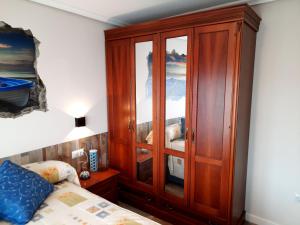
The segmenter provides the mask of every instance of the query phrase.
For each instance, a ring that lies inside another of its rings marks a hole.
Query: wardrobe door
[[[130,118],[131,108],[131,98],[130,94],[131,90],[130,79],[130,39],[121,39],[123,40],[109,41],[106,43],[107,77],[108,107],[109,135],[109,162],[111,167],[121,171],[121,179],[128,180],[132,175],[132,169],[131,137],[131,122]]]
[[[131,39],[131,61],[132,75],[131,79],[132,87],[132,116],[131,114],[133,128],[132,133],[133,173],[135,184],[143,189],[143,190],[152,192],[154,191],[153,187],[157,187],[157,171],[158,162],[157,158],[158,132],[157,110],[158,84],[159,75],[158,60],[158,35],[149,35]]]
[[[204,214],[216,217],[223,219],[227,219],[230,200],[229,193],[230,177],[230,155],[231,123],[233,86],[235,70],[236,42],[237,23],[227,23],[195,28],[194,51],[195,56],[194,61],[193,90],[193,101],[192,122],[193,136],[191,156],[191,193],[190,204],[193,209]]]
[[[162,33],[161,36],[161,78],[160,85],[161,89],[160,94],[160,144],[159,148],[160,172],[160,196],[168,201],[182,206],[188,204],[189,164],[189,157],[188,134],[190,115],[190,81],[191,47],[192,29],[185,29]]]

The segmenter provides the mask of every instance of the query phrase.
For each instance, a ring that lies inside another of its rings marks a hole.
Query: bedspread
[[[32,219],[27,225],[103,225],[155,225],[159,224],[128,210],[122,208],[72,183],[66,181],[54,186],[55,190],[46,200],[41,206]],[[10,223],[0,221],[0,225],[6,225]]]

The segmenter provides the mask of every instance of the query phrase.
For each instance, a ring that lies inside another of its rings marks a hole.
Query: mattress
[[[55,191],[47,198],[28,225],[157,225],[159,224],[135,213],[120,207],[72,183],[65,181],[55,186]],[[8,225],[9,223],[0,220],[0,225]]]
[[[185,149],[185,140],[183,139],[175,139],[177,140],[170,141],[169,146],[170,149],[177,150],[177,151],[184,152],[185,151],[184,147]]]

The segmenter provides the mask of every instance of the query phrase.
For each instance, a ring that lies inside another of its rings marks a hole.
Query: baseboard
[[[279,224],[274,222],[263,218],[257,216],[249,213],[246,213],[246,221],[259,225],[281,225]]]

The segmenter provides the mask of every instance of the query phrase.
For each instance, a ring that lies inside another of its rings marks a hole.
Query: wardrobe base
[[[160,201],[150,194],[146,192],[141,192],[137,190],[132,190],[124,185],[120,185],[119,196],[119,200],[138,209],[146,212],[154,216],[171,223],[175,225],[228,225],[227,222],[210,220],[194,213],[189,213],[187,209],[183,210],[172,206],[170,204],[166,203],[162,200]],[[240,223],[237,225],[243,225]]]

